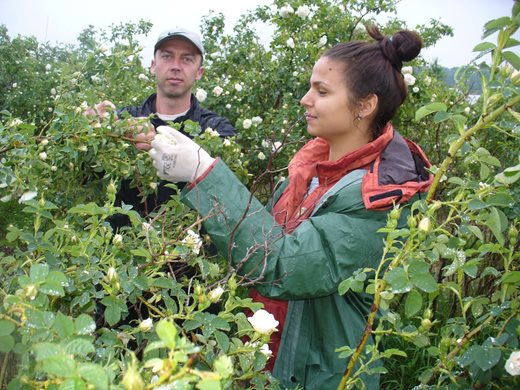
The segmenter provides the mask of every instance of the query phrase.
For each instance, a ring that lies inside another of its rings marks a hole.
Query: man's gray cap
[[[201,38],[198,33],[179,26],[174,27],[174,28],[163,31],[159,36],[154,48],[154,54],[163,43],[171,39],[180,37],[190,41],[199,51],[203,58],[204,56],[204,51]]]

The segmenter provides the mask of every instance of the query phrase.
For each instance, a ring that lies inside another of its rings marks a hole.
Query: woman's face
[[[352,132],[357,129],[354,123],[355,117],[349,99],[349,92],[345,83],[344,76],[344,67],[339,61],[325,57],[323,57],[318,60],[313,69],[310,81],[310,89],[303,97],[300,102],[306,109],[305,115],[307,122],[307,128],[310,135],[323,138],[330,143],[352,136]]]

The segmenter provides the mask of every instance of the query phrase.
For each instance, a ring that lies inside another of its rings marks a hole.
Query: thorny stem
[[[520,103],[520,95],[517,95],[499,108],[489,114],[483,114],[475,125],[466,131],[461,136],[458,140],[451,144],[447,156],[442,163],[436,174],[435,174],[433,182],[428,192],[426,199],[427,202],[431,202],[434,196],[438,186],[442,178],[455,158],[457,152],[461,149],[465,142],[471,138],[475,134],[487,126],[507,110],[511,109],[516,104]]]
[[[7,368],[7,364],[9,360],[10,354],[10,352],[6,352],[4,355],[4,360],[3,360],[1,369],[0,374],[0,389],[3,389],[4,387],[4,381]]]

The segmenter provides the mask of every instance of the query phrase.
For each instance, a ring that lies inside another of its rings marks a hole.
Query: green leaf
[[[47,342],[38,343],[33,345],[32,350],[35,355],[36,361],[42,361],[52,356],[58,355],[63,353],[62,348],[55,344]]]
[[[46,358],[42,363],[42,370],[46,372],[51,375],[54,375],[58,377],[70,377],[75,375],[76,367],[76,362],[67,355],[65,354],[60,354]]]
[[[416,314],[421,309],[423,302],[422,295],[416,290],[411,290],[407,295],[405,302],[405,313],[407,318],[409,318]]]
[[[391,270],[387,273],[386,279],[390,286],[392,292],[397,293],[402,293],[410,291],[412,287],[412,285],[409,280],[406,272],[403,268],[399,267]]]
[[[502,233],[504,229],[501,223],[501,219],[497,209],[495,207],[491,207],[487,220],[485,222],[486,226],[488,226],[500,245],[503,246],[504,244],[504,237]]]
[[[230,345],[229,337],[223,332],[218,330],[214,331],[214,335],[218,343],[218,344],[224,353],[227,353],[229,349]]]
[[[507,207],[511,207],[514,205],[515,201],[513,197],[509,194],[505,193],[501,192],[503,193],[498,193],[491,196],[486,199],[486,204],[490,206]]]
[[[49,268],[47,264],[35,264],[31,266],[29,273],[30,279],[34,282],[40,282],[45,280],[49,272]]]
[[[225,379],[230,377],[232,375],[233,371],[233,364],[231,358],[225,355],[220,355],[215,361],[213,365],[215,370],[219,373],[221,377]]]
[[[93,319],[89,316],[85,314],[80,314],[77,319],[76,317],[75,324],[76,334],[81,335],[91,335],[96,329],[96,325]]]
[[[14,330],[15,328],[15,324],[9,321],[5,320],[0,320],[0,336],[5,336],[11,334]]]
[[[156,327],[156,332],[158,336],[165,344],[168,348],[173,349],[175,348],[177,341],[177,330],[175,326],[171,322],[164,320],[160,320]]]
[[[81,377],[82,377],[89,383],[93,385],[95,389],[104,390],[109,389],[109,382],[108,377],[104,369],[98,365],[91,363],[83,363],[78,366],[78,371]]]
[[[404,351],[394,348],[388,348],[390,349],[385,349],[383,353],[383,356],[389,358],[393,356],[398,356],[405,357],[409,356]]]
[[[77,377],[73,377],[67,379],[60,384],[59,389],[60,390],[86,390],[87,388],[86,384],[85,383],[81,378]]]
[[[71,208],[68,212],[70,214],[74,214],[95,215],[102,215],[107,213],[107,210],[105,208],[101,207],[96,204],[92,202],[91,203],[85,204],[81,204]]]
[[[65,349],[67,353],[74,355],[85,356],[96,351],[91,341],[81,338],[77,338],[72,340],[66,345]]]
[[[445,121],[450,118],[451,118],[452,114],[445,111],[440,111],[436,113],[433,118],[434,123],[439,123]]]
[[[520,179],[520,164],[513,167],[509,167],[504,170],[504,171],[500,173],[495,176],[495,180],[501,184],[510,185],[514,183]]]
[[[116,305],[110,305],[112,306],[107,306],[104,312],[105,319],[110,326],[114,325],[120,321],[122,312],[121,308]]]
[[[490,42],[482,42],[478,44],[473,48],[473,52],[479,52],[488,51],[492,50],[496,48],[496,45]]]
[[[505,16],[499,18],[488,21],[484,26],[484,31],[483,38],[484,38],[503,28],[507,26],[511,23],[511,18],[509,17]]]
[[[73,320],[69,317],[60,312],[58,312],[54,323],[53,328],[56,332],[61,338],[66,338],[71,336],[74,332],[74,325]]]
[[[504,274],[501,279],[501,283],[508,284],[515,284],[519,282],[520,282],[520,271],[511,271]]]
[[[416,111],[415,117],[415,121],[419,121],[420,120],[426,116],[436,112],[443,111],[447,111],[447,107],[446,104],[439,102],[435,102],[426,105],[420,108]]]
[[[438,287],[436,281],[430,273],[423,273],[419,274],[411,275],[411,279],[415,286],[416,286],[420,289],[428,293],[431,293],[437,291]]]
[[[346,294],[350,289],[354,292],[358,293],[362,292],[363,288],[364,282],[358,280],[352,277],[341,282],[338,287],[338,292],[341,296],[342,295]]]
[[[52,296],[64,296],[65,294],[64,290],[60,282],[58,281],[52,280],[48,280],[48,279],[39,287],[39,291],[43,293],[44,294]]]
[[[490,346],[479,346],[477,353],[474,354],[474,359],[478,366],[484,371],[488,370],[496,365],[500,359],[501,355],[501,351],[497,348],[494,348]]]
[[[11,335],[2,335],[4,336],[0,336],[0,352],[5,353],[10,352],[13,348],[15,344],[15,340],[13,336]]]

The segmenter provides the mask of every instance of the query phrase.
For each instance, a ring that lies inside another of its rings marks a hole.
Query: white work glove
[[[152,157],[154,166],[157,170],[157,175],[162,179],[173,182],[193,182],[209,168],[213,163],[215,159],[210,156],[207,152],[192,140],[178,131],[168,126],[159,126],[157,129],[157,134],[151,144],[152,148],[148,153]]]

